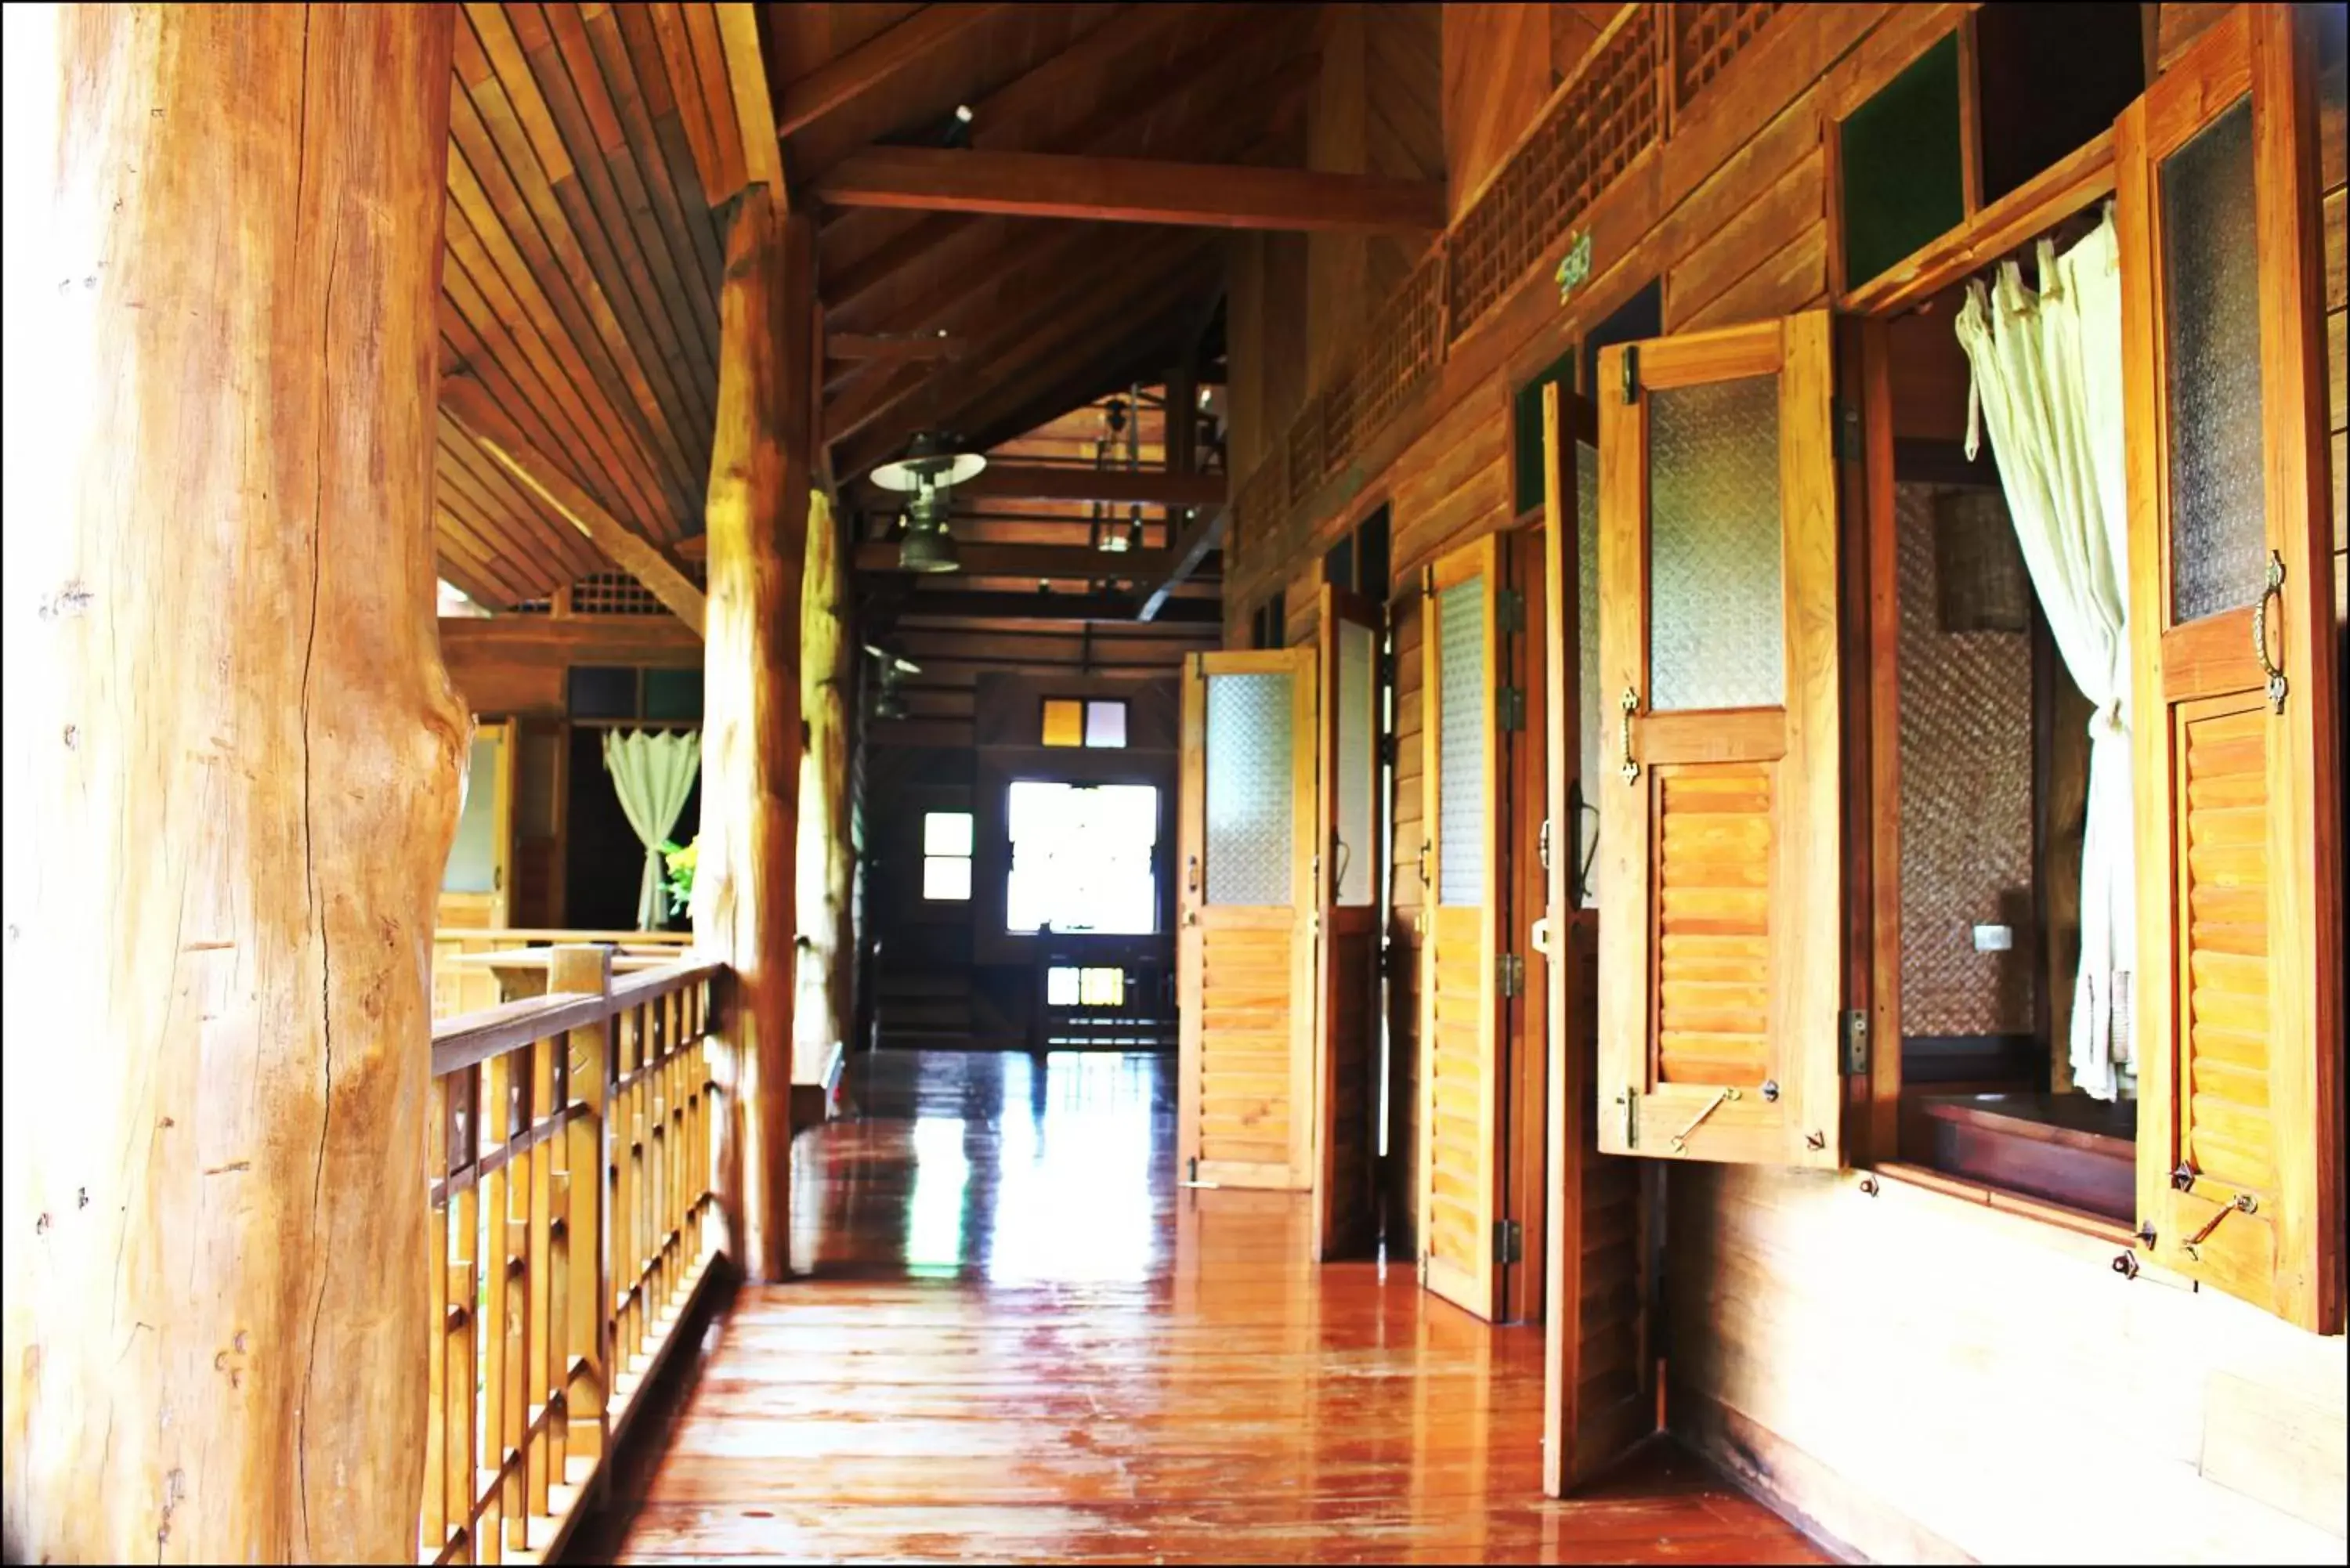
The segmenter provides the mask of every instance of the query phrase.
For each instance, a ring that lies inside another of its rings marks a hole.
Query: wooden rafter
[[[1245,144],[1254,121],[1277,109],[1291,87],[1311,79],[1310,67],[1277,92],[1263,90],[1261,64],[1277,69],[1290,63],[1298,26],[1281,12],[1244,5],[1214,10],[1205,36],[1153,78],[1059,137],[1049,151],[1107,155],[1136,152],[1154,129],[1170,144],[1196,150],[1194,155],[1215,160]],[[983,256],[980,243],[1002,231],[1001,220],[942,213],[925,217],[876,249],[828,270],[822,287],[829,315],[854,318],[891,278],[916,263],[951,279],[984,275],[1007,248],[1017,249],[1023,240]],[[1124,51],[1143,43],[1187,7],[1145,5],[1109,23],[978,106],[973,146],[993,151],[1000,124],[1029,113],[1032,83],[1040,97],[1065,92]],[[1232,42],[1241,26],[1271,18],[1273,32],[1259,41],[1262,54],[1235,57]],[[1213,89],[1202,103],[1186,104],[1204,86]]]
[[[830,204],[1253,230],[1427,234],[1443,228],[1446,193],[1441,183],[1381,176],[1066,155],[876,146],[852,155],[815,183],[814,196]]]
[[[758,33],[756,7],[741,0],[723,0],[714,6],[727,72],[732,109],[742,144],[745,183],[768,185],[780,205],[785,197],[777,130]]]
[[[984,471],[954,489],[958,500],[993,500],[1201,508],[1221,507],[1226,497],[1224,476],[1215,473],[1175,473],[1161,468],[1126,470],[1032,463],[992,462]],[[858,498],[879,504],[883,493],[873,491]]]
[[[675,615],[698,633],[703,629],[706,609],[704,595],[671,557],[641,533],[614,515],[546,456],[535,449],[510,422],[480,382],[465,376],[445,378],[441,388],[441,407],[476,444],[525,488],[639,581]]]
[[[1143,618],[1138,615],[1139,601],[1132,595],[1110,593],[1080,594],[997,591],[922,591],[909,596],[899,607],[899,623],[933,618],[961,620],[1066,622],[1084,621],[1125,623]],[[1221,621],[1221,605],[1213,601],[1188,600],[1170,605],[1158,618],[1159,625],[1194,625]]]
[[[1179,606],[1173,597],[1177,589],[1197,572],[1209,556],[1220,548],[1229,524],[1230,511],[1228,505],[1197,520],[1175,540],[1169,553],[1170,563],[1168,571],[1139,606],[1136,619],[1146,621],[1177,618]]]
[[[956,359],[968,357],[970,340],[935,332],[931,333],[888,334],[837,333],[826,336],[823,348],[827,359],[846,361],[899,361]]]
[[[962,543],[958,551],[963,574],[976,577],[1000,577],[1040,581],[1130,581],[1140,585],[1163,579],[1170,563],[1164,552],[1151,551],[1108,554],[1082,545],[983,545]],[[853,565],[859,573],[899,573],[896,544],[868,542],[857,546]]]
[[[775,132],[788,137],[827,114],[882,86],[904,67],[925,57],[951,47],[965,32],[1007,8],[994,4],[930,4],[876,36],[785,85],[775,116]]]

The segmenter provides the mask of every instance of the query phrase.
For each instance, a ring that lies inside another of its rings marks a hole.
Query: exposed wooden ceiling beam
[[[743,145],[745,183],[769,185],[779,208],[788,210],[773,105],[760,42],[755,5],[723,0],[714,6],[727,71],[729,91]]]
[[[887,334],[835,333],[827,335],[823,342],[827,358],[837,360],[951,360],[966,357],[972,346],[969,339],[934,331],[930,333]]]
[[[1446,199],[1442,183],[1370,175],[1038,153],[874,146],[847,158],[813,185],[815,198],[831,204],[1253,230],[1430,234],[1444,227]]]
[[[1135,618],[1145,622],[1178,618],[1182,604],[1173,599],[1174,591],[1198,570],[1210,555],[1220,548],[1229,523],[1230,507],[1224,506],[1199,519],[1176,538],[1169,553],[1171,561],[1168,572],[1143,601]],[[1221,606],[1216,607],[1216,618],[1221,618]]]
[[[1284,10],[1242,5],[1210,9],[1205,30],[1186,52],[1134,90],[1118,96],[1073,128],[1055,134],[1046,151],[1109,155],[1135,151],[1154,129],[1171,144],[1195,149],[1195,155],[1211,161],[1226,154],[1218,149],[1248,133],[1239,109],[1256,74],[1247,55],[1235,59],[1232,39],[1242,23],[1291,29],[1263,40],[1264,48],[1285,51],[1297,26]],[[1183,5],[1143,5],[1129,9],[975,107],[972,142],[981,151],[1003,150],[1007,144],[1005,127],[1023,125],[1046,98],[1066,97],[1192,10]],[[910,264],[964,266],[981,239],[1003,226],[981,218],[942,213],[923,219],[874,249],[827,270],[822,290],[827,312],[854,317],[890,278]],[[1213,86],[1213,103],[1194,104],[1171,125],[1168,116],[1197,94],[1203,84]],[[1008,143],[1016,150],[1039,150],[1031,143]]]
[[[963,572],[971,576],[1062,581],[1127,581],[1144,586],[1164,580],[1170,563],[1164,552],[1149,551],[1111,554],[1079,545],[959,545],[958,556]],[[888,542],[866,542],[856,546],[854,568],[860,573],[899,573],[898,545]]]
[[[825,115],[886,84],[895,74],[925,55],[949,47],[969,29],[1008,7],[993,4],[932,4],[785,86],[775,117],[775,134],[788,137]]]
[[[954,486],[957,500],[993,500],[1201,508],[1220,507],[1226,499],[1225,477],[1217,473],[1177,473],[1157,468],[1126,470],[1011,462],[992,462],[977,475]],[[887,505],[886,493],[869,484],[858,487],[858,499],[875,505]]]
[[[925,592],[913,594],[896,606],[899,624],[941,617],[960,620],[1070,622],[1086,621],[1126,623],[1139,619],[1136,597],[1113,593],[1024,593],[1000,591]],[[1221,603],[1204,600],[1184,600],[1169,604],[1156,619],[1156,625],[1221,624]]]
[[[643,586],[699,636],[707,618],[705,596],[676,562],[649,538],[611,514],[557,466],[522,438],[480,382],[466,375],[445,378],[441,385],[440,406],[484,452]]]

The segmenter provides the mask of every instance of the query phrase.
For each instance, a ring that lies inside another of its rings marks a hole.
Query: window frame
[[[967,808],[937,810],[926,809],[923,813],[917,888],[919,901],[924,905],[970,905],[974,899],[976,886],[976,814]],[[959,817],[963,821],[968,848],[961,853],[934,852],[930,848],[931,819]],[[960,862],[964,867],[964,890],[960,896],[934,895],[930,891],[930,868],[932,863]]]

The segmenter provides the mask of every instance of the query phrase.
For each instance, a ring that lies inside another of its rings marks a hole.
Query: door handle
[[[1632,720],[1639,706],[1639,700],[1635,690],[1627,685],[1619,701],[1620,711],[1621,777],[1627,785],[1637,781],[1641,768],[1633,756],[1632,739]]]
[[[2283,711],[2287,689],[2286,676],[2272,659],[2268,649],[2267,622],[2268,605],[2272,597],[2282,609],[2281,590],[2284,578],[2284,568],[2279,555],[2272,550],[2267,574],[2260,598],[2256,603],[2252,625],[2252,639],[2256,656],[2266,678],[2266,694],[2273,712],[2280,714]]]

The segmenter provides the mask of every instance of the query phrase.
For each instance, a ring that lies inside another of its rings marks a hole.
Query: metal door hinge
[[[1538,854],[1540,868],[1546,874],[1551,870],[1553,848],[1552,845],[1553,828],[1552,819],[1545,815],[1541,822],[1538,834]]]
[[[1522,633],[1526,629],[1526,607],[1524,593],[1515,589],[1503,588],[1496,590],[1496,631],[1503,634]]]
[[[1432,598],[1436,594],[1435,579],[1433,565],[1423,566],[1421,576],[1421,597]]]
[[[1638,401],[1639,385],[1638,375],[1638,351],[1637,344],[1624,348],[1622,362],[1622,400],[1627,406]]]
[[[1506,686],[1497,689],[1497,725],[1503,732],[1523,732],[1526,722],[1526,695],[1523,687]]]
[[[1379,761],[1390,767],[1399,762],[1399,736],[1389,733],[1379,737],[1378,744]]]
[[[1865,1010],[1854,1009],[1845,1012],[1842,1022],[1843,1070],[1848,1076],[1866,1076],[1871,1071],[1868,1016]]]
[[[1838,460],[1846,462],[1859,462],[1863,454],[1863,431],[1859,410],[1850,400],[1840,397],[1833,400],[1832,407]]]
[[[1627,1149],[1637,1149],[1638,1146],[1638,1096],[1627,1087],[1617,1096],[1617,1103],[1624,1107],[1625,1145]]]
[[[1522,956],[1514,953],[1497,954],[1497,982],[1500,994],[1504,998],[1515,998],[1523,993],[1524,986],[1524,961]]]
[[[1517,1264],[1523,1262],[1523,1232],[1521,1223],[1513,1219],[1495,1221],[1493,1231],[1493,1262],[1502,1264]]]

